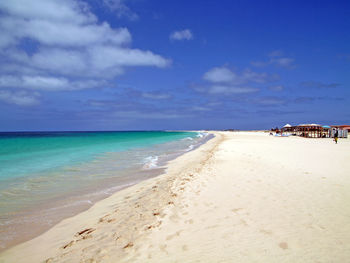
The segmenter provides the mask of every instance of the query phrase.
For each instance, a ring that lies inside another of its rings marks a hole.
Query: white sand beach
[[[0,262],[294,262],[349,262],[350,256],[350,139],[340,139],[337,145],[330,139],[308,139],[297,137],[274,137],[262,132],[214,132],[216,137],[197,149],[187,153],[170,162],[167,173],[125,189],[99,202],[88,210],[73,217],[64,220],[45,233],[31,240],[16,246],[0,254]]]

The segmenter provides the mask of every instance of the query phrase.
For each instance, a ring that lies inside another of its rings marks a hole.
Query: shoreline
[[[161,169],[159,167],[160,173],[145,180],[140,181],[130,186],[125,187],[115,192],[109,196],[98,201],[91,206],[67,218],[65,218],[50,228],[45,230],[38,235],[27,240],[14,245],[0,252],[0,263],[3,258],[7,258],[7,254],[11,254],[11,251],[17,251],[17,248],[21,249],[27,246],[27,243],[36,242],[37,239],[41,239],[41,237],[46,235],[49,232],[56,231],[53,229],[59,228],[63,225],[66,225],[66,221],[74,221],[76,217],[79,218],[82,214],[82,218],[84,218],[85,214],[89,214],[89,211],[94,209],[95,206],[102,207],[104,202],[105,203],[109,202],[109,199],[117,199],[120,203],[118,196],[123,196],[129,192],[135,192],[133,188],[139,188],[146,191],[151,189],[147,189],[147,185],[152,184],[160,177],[169,175],[168,174],[169,167],[171,170],[172,163],[176,161],[186,155],[197,151],[201,147],[206,145],[216,139],[215,136],[207,139],[203,142],[192,149],[179,155],[179,154],[169,160],[166,160],[166,163],[163,163]],[[40,257],[39,258],[34,258],[32,262],[37,262],[44,259]],[[24,263],[25,262],[30,262],[27,256],[22,259]],[[16,257],[16,261],[21,262],[21,259]],[[140,195],[142,191],[136,190],[136,192],[141,192],[137,194]],[[65,246],[60,244],[58,248]],[[100,214],[101,218],[106,215]],[[75,233],[73,230],[72,237]],[[31,249],[27,252],[30,253]],[[98,222],[100,219],[98,217]],[[77,219],[78,221],[81,219]],[[29,243],[29,247],[31,246]],[[46,237],[43,238],[46,239]],[[41,241],[38,242],[41,243]],[[17,252],[14,253],[17,254]]]
[[[0,262],[176,262],[270,262],[274,260],[280,262],[345,262],[350,256],[350,206],[350,179],[346,173],[350,168],[350,139],[341,141],[337,146],[330,139],[318,140],[306,140],[302,138],[292,137],[282,139],[260,132],[213,132],[216,137],[195,150],[184,154],[170,162],[166,173],[122,190],[97,203],[88,210],[70,218],[64,220],[40,236],[10,249],[0,254]]]
[[[107,178],[99,181],[97,185],[90,185],[81,189],[77,189],[68,195],[48,198],[47,200],[43,201],[17,212],[17,215],[7,218],[10,223],[4,221],[4,225],[1,227],[0,232],[4,240],[0,239],[0,253],[9,249],[17,245],[39,236],[63,220],[74,216],[87,210],[96,203],[112,195],[117,192],[146,180],[156,177],[164,173],[167,167],[168,162],[186,153],[188,150],[178,151],[178,150],[163,157],[158,163],[156,167],[143,167],[137,170],[135,169],[122,171],[118,171],[118,175],[114,178]],[[96,160],[93,160],[86,163],[66,169],[78,170],[83,169],[85,165],[90,165]],[[193,147],[196,148],[211,138],[209,137],[198,143]],[[44,224],[41,224],[37,218],[45,218]],[[13,229],[17,232],[13,235]],[[108,157],[107,161],[113,157]]]

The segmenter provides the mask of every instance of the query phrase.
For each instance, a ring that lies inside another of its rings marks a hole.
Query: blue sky
[[[206,0],[202,1],[96,0],[83,1],[69,0],[12,0],[0,2],[0,131],[49,130],[138,130],[171,129],[265,129],[290,123],[350,124],[349,100],[350,90],[350,1],[258,1]]]

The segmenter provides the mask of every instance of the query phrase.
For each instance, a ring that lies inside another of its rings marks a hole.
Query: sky
[[[12,0],[0,2],[0,131],[129,130],[251,129],[268,129],[288,123],[295,125],[302,123],[337,124],[350,124],[350,1],[302,0],[271,1],[265,0],[167,0]]]

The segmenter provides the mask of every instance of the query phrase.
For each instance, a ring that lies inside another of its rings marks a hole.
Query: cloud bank
[[[262,84],[280,79],[278,75],[272,75],[265,73],[261,73],[255,72],[249,69],[239,72],[235,71],[224,66],[225,67],[215,67],[206,72],[203,76],[203,79],[209,83],[209,86],[196,88],[196,90],[202,92],[206,92],[210,94],[237,94],[254,93],[259,91],[258,87],[251,85]]]
[[[17,89],[47,90],[51,91],[66,90],[73,90],[97,87],[106,80],[110,80],[124,73],[128,67],[154,67],[163,68],[168,66],[172,61],[150,51],[130,47],[133,38],[126,27],[114,28],[106,22],[100,22],[92,12],[87,4],[77,0],[40,0],[34,1],[18,0],[0,1],[0,10],[2,14],[0,18],[0,29],[2,33],[0,40],[0,54],[2,58],[0,74],[0,88]],[[118,10],[120,16],[130,14],[123,1],[104,0],[105,4]]]
[[[251,64],[256,67],[264,67],[270,65],[272,65],[283,68],[291,69],[295,68],[295,63],[294,65],[295,60],[296,59],[284,56],[284,53],[280,50],[276,50],[271,52],[268,54],[269,59],[264,61],[252,61]]]

